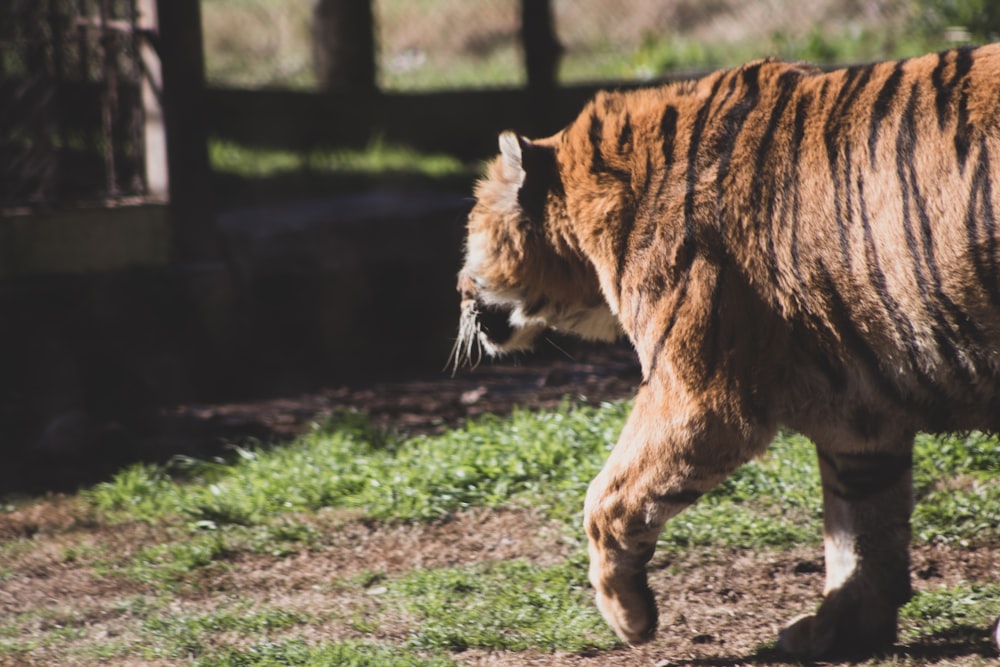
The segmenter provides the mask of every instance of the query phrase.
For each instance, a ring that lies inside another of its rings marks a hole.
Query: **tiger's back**
[[[696,84],[599,96],[564,133],[566,202],[585,253],[596,258],[604,294],[637,347],[647,373],[654,372],[664,348],[671,347],[688,300],[709,299],[701,346],[677,361],[678,371],[703,384],[715,377],[730,378],[742,370],[721,362],[750,355],[781,368],[743,368],[761,378],[750,390],[761,398],[783,384],[790,389],[768,406],[778,421],[796,422],[797,396],[813,402],[850,390],[867,405],[875,396],[925,429],[1000,428],[1000,279],[995,211],[1000,210],[1000,194],[992,184],[1000,149],[1000,47],[984,47],[824,73],[803,65],[764,61],[717,74]],[[611,225],[598,190],[622,202]],[[754,316],[763,339],[748,340],[743,318]],[[746,298],[759,300],[757,312],[747,312]],[[733,354],[736,333],[748,349]],[[738,321],[727,328],[727,311]],[[741,304],[724,304],[726,294]]]
[[[459,276],[463,315],[455,363],[481,345],[491,355],[527,348],[548,326],[596,339],[629,336],[644,372],[631,414],[607,463],[588,488],[584,514],[589,543],[590,577],[601,613],[620,636],[632,644],[648,640],[656,630],[657,610],[645,571],[663,524],[765,448],[780,425],[801,431],[815,442],[823,485],[826,580],[821,608],[783,629],[778,645],[801,658],[870,653],[894,641],[898,608],[910,597],[909,560],[913,437],[918,430],[1000,429],[1000,261],[997,222],[1000,169],[1000,44],[827,72],[802,64],[764,61],[655,89],[599,94],[565,130],[537,141],[502,134],[501,153],[477,188],[477,203],[469,217],[465,266]]]

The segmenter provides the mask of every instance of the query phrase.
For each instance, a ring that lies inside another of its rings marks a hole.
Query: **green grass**
[[[147,524],[146,537],[123,549],[111,549],[90,538],[63,541],[53,557],[60,567],[88,569],[96,580],[128,582],[122,590],[142,590],[107,607],[80,598],[74,604],[25,611],[0,621],[0,661],[22,661],[39,652],[71,658],[78,664],[120,658],[201,665],[449,665],[461,651],[597,652],[618,645],[595,611],[587,584],[581,509],[586,486],[603,463],[630,409],[628,401],[592,407],[566,405],[547,411],[518,411],[508,417],[485,416],[434,437],[410,437],[375,429],[364,415],[346,412],[285,447],[234,447],[227,461],[178,460],[166,466],[135,465],[83,494],[90,521],[114,531],[116,525]],[[544,563],[521,559],[389,572],[372,571],[316,583],[329,606],[322,608],[263,601],[228,589],[209,606],[185,603],[202,598],[211,581],[226,581],[247,558],[278,559],[332,548],[339,525],[360,521],[373,526],[442,520],[469,508],[531,507],[562,527],[564,547]],[[781,432],[764,455],[739,469],[714,491],[667,524],[660,540],[661,553],[693,548],[706,556],[742,549],[779,551],[809,543],[817,549],[821,533],[821,502],[815,454],[808,439]],[[1000,533],[1000,449],[995,438],[976,434],[918,439],[915,454],[915,541],[972,549],[996,544]],[[908,649],[948,654],[953,645],[991,655],[983,630],[1000,611],[1000,586],[992,581],[922,591],[901,612],[901,630]],[[32,558],[31,540],[14,540],[3,547],[11,577],[24,576],[14,563]],[[306,642],[303,628],[345,628],[349,637]],[[87,634],[101,622],[128,628],[98,640]],[[870,664],[914,664],[905,652]]]
[[[817,25],[804,34],[796,35],[778,32],[746,42],[734,42],[726,40],[706,41],[675,34],[668,35],[648,34],[631,49],[600,49],[567,54],[561,66],[562,81],[604,81],[650,79],[674,73],[695,72],[733,66],[764,57],[775,57],[787,60],[799,60],[825,65],[855,63],[914,56],[948,47],[935,30],[920,32],[907,29],[888,29],[878,26],[832,32],[829,28]]]
[[[458,664],[448,658],[441,656],[427,656],[403,650],[396,646],[359,642],[338,642],[315,645],[299,640],[286,640],[278,642],[264,642],[245,649],[230,649],[200,660],[195,664],[199,667],[277,667],[282,666],[313,667],[328,667],[334,665],[341,667],[450,667]]]
[[[468,193],[479,174],[478,166],[465,163],[450,155],[435,153],[424,153],[403,145],[395,145],[375,136],[364,149],[347,149],[317,148],[301,151],[243,145],[229,140],[210,138],[208,145],[209,159],[213,174],[213,188],[218,199],[225,204],[243,206],[314,197],[327,197],[333,194],[354,194],[376,188],[397,188],[456,193]]]
[[[362,415],[343,413],[330,427],[317,430],[288,446],[272,449],[238,449],[235,461],[230,464],[185,461],[183,467],[136,465],[87,494],[96,509],[119,519],[155,521],[168,516],[184,517],[203,526],[264,524],[282,513],[314,510],[327,507],[355,510],[372,519],[412,520],[440,518],[469,507],[496,507],[516,499],[550,508],[557,514],[571,511],[564,492],[571,490],[579,497],[606,455],[627,410],[623,404],[600,408],[569,408],[540,413],[521,411],[506,420],[489,416],[438,437],[406,439],[390,433],[376,433]]]
[[[283,174],[305,172],[348,175],[383,175],[387,173],[405,173],[434,178],[461,176],[471,171],[470,167],[450,155],[421,153],[408,147],[390,144],[376,138],[364,150],[348,149],[327,149],[304,152],[276,149],[251,148],[227,140],[213,139],[209,144],[209,159],[214,171],[250,178],[271,177]]]
[[[375,431],[363,415],[346,413],[290,445],[278,448],[234,449],[233,461],[226,463],[185,460],[172,466],[137,465],[87,493],[95,509],[112,518],[153,522],[168,518],[183,521],[201,537],[186,543],[181,553],[147,553],[149,563],[169,561],[171,567],[215,561],[228,550],[217,529],[222,527],[267,528],[268,533],[238,532],[243,543],[307,543],[318,536],[308,525],[288,518],[295,513],[330,508],[350,511],[367,519],[401,521],[438,519],[471,507],[495,508],[510,504],[539,508],[566,524],[569,532],[578,531],[583,496],[590,479],[599,470],[628,413],[627,402],[596,407],[569,407],[543,412],[516,411],[510,418],[485,417],[439,436],[410,438]],[[817,467],[811,444],[800,435],[780,433],[764,456],[740,468],[718,488],[668,524],[660,540],[664,546],[720,545],[747,548],[816,542],[820,535],[821,507]],[[918,439],[915,455],[915,484],[918,503],[913,522],[918,541],[967,543],[997,533],[1000,522],[1000,457],[996,440],[979,434]]]
[[[472,648],[513,651],[531,649],[547,651],[576,651],[611,648],[619,643],[591,603],[591,595],[586,589],[586,566],[581,562],[568,562],[550,567],[539,567],[523,561],[507,561],[460,568],[416,571],[388,585],[391,597],[417,619],[417,630],[410,638],[407,644],[420,649],[462,651]]]
[[[972,629],[975,633],[982,634],[982,628],[988,627],[1000,612],[1000,584],[993,582],[982,582],[975,585],[964,585],[952,588],[939,588],[919,593],[899,611],[903,626],[903,637],[909,640],[931,639],[953,632],[957,629]]]

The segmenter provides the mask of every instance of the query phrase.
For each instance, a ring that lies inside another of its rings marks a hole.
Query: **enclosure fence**
[[[142,67],[139,52],[139,17],[137,0],[0,0],[0,203],[0,209],[28,205],[50,205],[83,200],[105,201],[145,194],[144,161],[143,108],[141,97]]]
[[[588,0],[550,0],[561,53],[559,82],[563,84],[651,79],[666,72],[731,64],[766,55],[797,57],[829,62],[877,56],[898,50],[922,5],[932,0]],[[521,0],[372,0],[379,89],[397,91],[518,86],[526,83],[519,40]],[[208,84],[232,87],[279,87],[309,89],[317,86],[315,67],[316,8],[323,0],[201,0]],[[346,0],[335,0],[334,7],[352,4]]]

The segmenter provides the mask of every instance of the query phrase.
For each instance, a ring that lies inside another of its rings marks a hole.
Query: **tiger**
[[[461,314],[452,358],[456,365],[530,349],[550,328],[599,342],[628,338],[641,366],[641,379],[621,435],[583,500],[591,582],[602,617],[624,642],[637,645],[655,638],[659,616],[646,571],[664,523],[725,479],[734,469],[763,452],[780,427],[801,433],[814,442],[822,485],[825,583],[819,609],[793,620],[778,633],[778,649],[798,659],[869,655],[889,648],[897,639],[898,609],[911,597],[910,558],[914,438],[917,433],[1000,429],[1000,44],[962,47],[919,57],[830,69],[769,58],[658,87],[598,92],[569,125],[548,138],[530,139],[509,130],[499,136],[499,155],[485,166],[466,225],[464,263],[458,275]]]

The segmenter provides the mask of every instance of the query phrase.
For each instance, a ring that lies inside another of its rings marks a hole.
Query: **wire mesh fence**
[[[55,204],[84,200],[104,200],[144,194],[143,109],[141,99],[141,64],[139,59],[136,0],[0,0],[0,201],[0,208],[38,204]]]
[[[934,14],[934,6],[960,4],[961,0],[551,0],[559,42],[563,48],[559,77],[562,83],[651,79],[669,72],[723,66],[769,55],[825,62],[851,62],[920,52],[939,44],[927,36],[932,23],[946,21],[948,16]],[[377,84],[382,90],[415,90],[522,85],[526,80],[519,37],[521,0],[372,0],[376,35]],[[202,10],[205,29],[207,78],[210,84],[245,87],[275,86],[310,89],[318,85],[314,66],[315,6],[319,0],[202,0]]]

